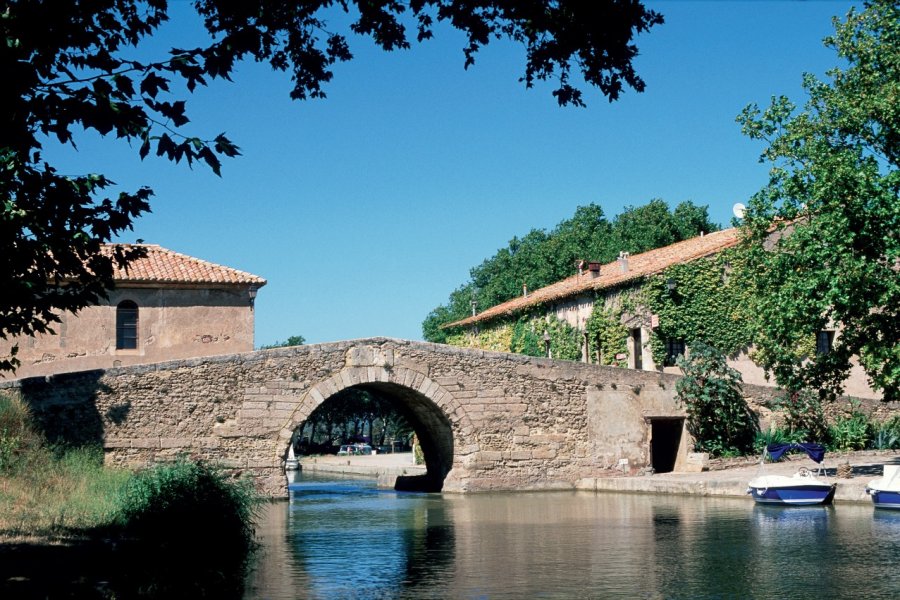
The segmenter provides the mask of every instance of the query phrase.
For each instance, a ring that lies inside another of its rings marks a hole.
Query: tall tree
[[[384,50],[409,49],[409,27],[419,43],[433,36],[435,24],[443,22],[465,33],[464,67],[472,66],[478,50],[495,38],[507,38],[524,45],[525,63],[522,80],[528,88],[541,79],[557,81],[553,94],[560,105],[584,105],[583,91],[570,82],[574,74],[612,101],[628,86],[641,92],[645,84],[633,69],[634,35],[662,22],[662,17],[636,0],[600,0],[588,3],[571,0],[479,1],[462,3],[454,0],[370,1],[355,0],[253,1],[194,0],[193,5],[203,19],[209,38],[196,48],[174,48],[154,61],[137,60],[136,46],[169,18],[166,0],[103,0],[49,4],[39,0],[11,0],[0,9],[0,25],[5,41],[0,50],[4,84],[0,90],[4,109],[0,115],[0,290],[0,338],[47,331],[61,310],[76,311],[98,300],[110,285],[113,263],[126,263],[134,252],[100,253],[100,246],[131,227],[134,220],[149,210],[150,187],[103,197],[112,182],[101,173],[67,177],[42,158],[42,147],[50,137],[75,147],[75,136],[83,129],[133,142],[142,158],[152,152],[175,162],[204,163],[219,175],[222,157],[239,155],[238,147],[223,134],[201,137],[185,128],[189,122],[186,102],[174,90],[192,91],[214,79],[228,79],[242,58],[268,62],[276,70],[289,71],[294,85],[290,94],[293,99],[323,98],[335,63],[352,59],[347,35],[333,31],[326,18],[331,10],[352,13],[351,33],[369,37]],[[0,357],[0,371],[15,367],[15,357]]]
[[[765,367],[773,373],[779,384],[795,390],[810,386],[831,394],[839,392],[856,355],[873,383],[887,398],[900,400],[900,170],[900,5],[890,0],[869,1],[862,11],[851,9],[844,22],[835,21],[836,33],[824,42],[836,51],[842,65],[828,72],[829,82],[805,74],[803,84],[809,98],[801,111],[785,97],[775,98],[765,112],[750,104],[738,118],[746,134],[769,145],[760,159],[772,164],[769,184],[751,199],[744,223],[750,252],[750,273],[758,290],[756,312],[760,318],[756,344]],[[832,348],[826,353],[804,351],[820,330],[838,329]]]

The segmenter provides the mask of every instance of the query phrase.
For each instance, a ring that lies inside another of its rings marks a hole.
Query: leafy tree
[[[900,5],[890,0],[868,2],[862,12],[852,8],[844,22],[835,21],[836,33],[824,42],[836,51],[844,66],[829,70],[827,83],[805,74],[804,87],[810,98],[801,111],[785,97],[775,98],[764,112],[750,104],[738,118],[746,135],[769,144],[761,159],[772,164],[769,184],[752,198],[744,222],[750,248],[749,267],[757,291],[755,312],[759,317],[756,343],[764,366],[782,386],[795,391],[807,387],[831,394],[839,393],[856,354],[876,389],[883,390],[886,401],[900,398],[900,170]],[[839,329],[830,353],[803,352],[820,330]]]
[[[447,341],[447,332],[440,326],[471,315],[473,298],[476,303],[476,310],[480,311],[523,294],[523,284],[532,291],[573,275],[579,260],[610,262],[622,251],[639,253],[718,229],[709,219],[706,207],[699,207],[688,201],[680,203],[672,212],[663,200],[655,199],[643,206],[627,208],[611,222],[605,216],[601,207],[595,204],[578,207],[572,217],[561,222],[551,231],[533,229],[522,238],[514,237],[508,245],[470,271],[470,281],[453,291],[447,304],[435,308],[423,321],[423,334],[426,340],[440,342]]]
[[[676,384],[677,397],[686,410],[688,430],[694,438],[697,448],[715,455],[725,455],[744,454],[752,449],[758,426],[756,419],[743,397],[740,385],[742,377],[736,370],[728,366],[725,355],[713,347],[698,341],[690,347],[690,358],[680,357],[677,363],[684,375]]]
[[[688,201],[678,205],[673,213],[662,199],[653,199],[648,204],[638,207],[628,207],[616,218],[611,231],[612,238],[607,244],[606,256],[611,260],[613,256],[623,251],[635,254],[664,246],[705,233],[720,229],[709,221],[706,207],[699,207]]]
[[[259,348],[261,349],[271,349],[275,348],[286,347],[299,346],[305,344],[305,338],[300,335],[294,335],[289,337],[284,341],[277,341],[270,345],[264,345]]]
[[[138,60],[137,47],[169,18],[166,0],[103,0],[54,4],[33,0],[5,2],[0,20],[5,41],[0,52],[4,80],[0,121],[0,258],[0,338],[48,331],[60,311],[76,311],[99,300],[111,284],[114,263],[124,264],[137,255],[129,248],[101,254],[101,244],[130,229],[134,220],[149,210],[150,188],[119,192],[115,197],[104,197],[113,182],[101,174],[66,176],[43,159],[42,148],[50,137],[75,149],[75,137],[82,129],[122,139],[136,147],[141,159],[152,153],[175,162],[203,163],[219,175],[222,157],[236,157],[240,150],[225,134],[204,137],[188,130],[187,102],[180,97],[215,79],[230,79],[239,60],[267,61],[277,71],[290,71],[293,99],[323,98],[335,63],[352,59],[347,35],[333,30],[327,21],[328,11],[353,13],[349,30],[388,51],[410,48],[410,31],[419,43],[433,36],[436,23],[445,23],[465,33],[464,67],[472,66],[478,50],[492,39],[507,38],[525,46],[525,65],[521,81],[529,88],[537,81],[556,80],[553,94],[560,105],[585,105],[582,91],[570,82],[573,73],[612,101],[628,86],[642,92],[644,84],[631,65],[637,51],[633,36],[663,22],[662,16],[634,0],[599,0],[591,3],[529,0],[520,2],[417,0],[408,3],[320,0],[227,2],[219,0],[194,0],[209,37],[196,48],[174,48],[156,60]],[[17,363],[14,355],[0,359],[0,370],[11,370]]]

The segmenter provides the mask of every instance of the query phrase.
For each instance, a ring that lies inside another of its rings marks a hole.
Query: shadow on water
[[[71,542],[64,545],[0,544],[0,599],[53,599],[60,598],[109,600],[127,598],[158,599],[181,598],[215,598],[219,600],[236,600],[244,596],[244,578],[240,573],[218,563],[214,569],[206,569],[195,557],[166,552],[140,544],[123,544],[102,540],[87,542]]]

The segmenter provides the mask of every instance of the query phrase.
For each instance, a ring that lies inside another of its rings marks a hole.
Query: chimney
[[[578,260],[576,263],[578,275],[579,277],[582,276],[584,268],[585,262],[584,260]]]
[[[525,282],[523,282],[523,287],[522,285],[523,293],[523,297],[527,298],[528,296],[527,283]]]
[[[629,269],[628,264],[629,252],[620,252],[618,259],[620,269],[622,273],[627,273]]]
[[[600,276],[601,267],[601,263],[597,262],[589,262],[588,265],[588,270],[592,279]]]

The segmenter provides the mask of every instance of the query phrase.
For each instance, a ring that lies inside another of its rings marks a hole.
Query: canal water
[[[303,477],[291,486],[291,501],[266,505],[259,528],[263,549],[246,587],[246,599],[435,598],[826,598],[900,598],[900,512],[876,511],[870,506],[845,504],[832,507],[759,507],[749,500],[571,492],[434,495],[379,490],[368,480]]]

